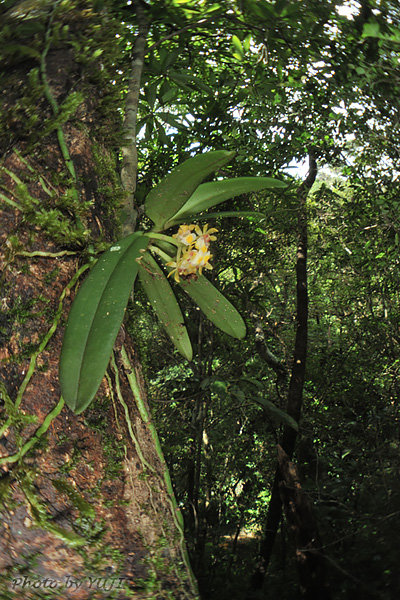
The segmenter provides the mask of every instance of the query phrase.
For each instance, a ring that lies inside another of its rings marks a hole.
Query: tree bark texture
[[[124,204],[124,221],[122,229],[124,236],[132,233],[135,229],[137,218],[137,208],[135,204],[135,196],[137,181],[138,160],[137,147],[137,137],[136,137],[139,97],[141,86],[141,77],[144,64],[147,36],[149,29],[149,23],[142,5],[141,0],[133,0],[133,7],[136,11],[138,22],[138,32],[135,41],[132,60],[131,72],[125,106],[125,114],[123,126],[124,134],[124,145],[122,149],[122,156],[121,179],[122,185],[127,195]]]
[[[62,404],[58,381],[58,363],[65,320],[83,273],[89,266],[91,255],[100,251],[114,238],[116,201],[115,162],[107,146],[109,134],[116,129],[116,115],[104,113],[104,89],[110,81],[99,61],[91,59],[96,44],[111,44],[115,38],[106,14],[94,11],[92,2],[43,3],[27,26],[25,10],[8,11],[5,21],[8,27],[2,38],[7,78],[1,96],[0,141],[0,248],[1,252],[0,381],[0,597],[20,599],[48,597],[84,600],[91,598],[162,598],[171,593],[178,599],[197,597],[186,556],[182,525],[158,439],[149,414],[141,368],[131,339],[121,329],[107,375],[92,406],[78,417]],[[22,57],[15,44],[26,49]]]

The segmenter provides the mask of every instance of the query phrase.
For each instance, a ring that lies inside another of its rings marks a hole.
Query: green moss
[[[88,542],[93,543],[100,541],[103,537],[105,533],[106,529],[106,525],[104,521],[97,521],[92,518],[85,517],[80,515],[78,518],[74,520],[74,529],[84,537]]]
[[[77,467],[80,462],[82,458],[82,450],[80,449],[77,441],[73,439],[73,445],[72,450],[70,453],[71,457],[69,461],[65,463],[60,467],[59,472],[62,474],[69,475],[72,470]],[[70,438],[66,435],[63,441],[70,441]],[[60,435],[59,438],[60,440]],[[59,442],[62,443],[64,442]]]
[[[169,549],[169,544],[165,537],[160,536],[154,545],[150,547],[145,544],[147,550],[145,558],[141,562],[146,569],[147,573],[147,577],[134,580],[136,587],[147,594],[164,600],[172,599],[176,598],[176,590],[169,590],[165,589],[164,582],[170,578],[177,576],[180,581],[185,581],[183,574],[183,565],[172,564],[172,563],[165,553],[165,549]]]
[[[0,379],[0,396],[4,406],[4,409],[0,423],[2,424],[7,421],[9,427],[14,427],[15,441],[17,446],[22,445],[22,438],[21,433],[26,426],[37,422],[38,418],[34,415],[25,414],[18,409],[10,398],[3,382]]]
[[[18,98],[14,102],[10,102],[7,107],[0,112],[0,135],[4,134],[11,144],[18,139],[25,139],[30,150],[41,140],[40,131],[43,121],[43,86],[40,82],[38,76],[39,70],[35,66],[29,73],[27,79],[21,78],[16,70],[7,80],[7,84],[8,89],[18,91]]]
[[[58,267],[53,268],[50,272],[46,274],[43,280],[46,285],[52,284],[51,283],[55,280],[56,280],[59,273],[60,273],[60,268]]]
[[[92,142],[92,153],[94,158],[97,187],[97,193],[99,197],[98,205],[107,223],[111,228],[110,234],[115,229],[116,223],[116,216],[122,205],[126,195],[122,188],[117,168],[116,157],[108,151],[103,148],[96,142]]]
[[[59,526],[49,519],[48,511],[46,507],[38,496],[36,490],[32,476],[26,473],[23,479],[20,480],[20,486],[25,496],[30,508],[30,512],[37,526],[48,531],[62,540],[65,545],[76,548],[86,545],[88,541],[87,537],[81,535],[72,530],[67,530]],[[94,522],[94,515],[90,521]],[[75,520],[73,526],[75,530]]]
[[[77,111],[78,107],[84,102],[84,94],[81,92],[71,92],[59,107],[57,115],[46,120],[43,125],[42,136],[45,137],[49,135],[53,131],[57,130],[60,126],[68,121],[70,121]]]
[[[35,343],[27,342],[20,344],[18,354],[13,354],[9,359],[8,357],[7,362],[15,364],[21,364],[32,357],[32,355],[36,353],[39,348],[40,344],[39,342]]]
[[[37,227],[51,239],[59,243],[65,243],[81,245],[88,237],[88,231],[84,230],[80,224],[80,220],[87,212],[91,203],[79,201],[73,182],[67,178],[68,187],[60,197],[53,191],[49,190],[43,179],[37,174],[35,178],[45,192],[47,200],[37,198],[32,195],[29,189],[29,179],[33,178],[30,171],[24,176],[28,181],[23,181],[14,173],[3,167],[3,171],[16,183],[13,188],[2,187],[8,197],[17,204],[23,215],[23,221]],[[72,221],[63,211],[67,212],[74,217]],[[32,169],[24,159],[20,157],[30,169]]]
[[[12,488],[11,489],[12,478],[10,474],[11,473],[7,473],[1,477],[0,480],[0,502],[4,505],[11,494]]]
[[[123,464],[125,457],[125,440],[116,440],[114,434],[109,433],[109,425],[107,415],[110,405],[110,400],[105,397],[97,397],[86,414],[86,425],[100,434],[102,447],[106,461],[103,480],[108,479],[113,480],[121,476],[123,468]],[[99,486],[102,484],[99,481]]]
[[[42,296],[37,297],[24,300],[21,296],[17,296],[8,312],[10,318],[13,318],[15,324],[24,325],[28,320],[32,318],[36,318],[43,315],[44,309],[34,312],[34,308],[39,305],[43,303],[48,303],[50,300]]]
[[[85,500],[82,495],[78,493],[76,489],[68,482],[62,479],[56,479],[52,480],[52,484],[58,492],[63,493],[67,495],[72,504],[78,509],[81,514],[82,518],[89,520],[89,521],[94,519],[96,515],[95,511],[92,505]]]

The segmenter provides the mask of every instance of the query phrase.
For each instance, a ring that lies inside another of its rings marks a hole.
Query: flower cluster
[[[216,236],[212,234],[218,231],[214,228],[209,229],[207,224],[203,230],[197,225],[182,225],[173,237],[182,244],[178,249],[176,260],[168,262],[167,266],[174,267],[168,276],[174,274],[174,278],[178,283],[180,277],[196,276],[198,272],[201,276],[203,268],[210,269],[214,268],[208,263],[212,255],[209,250],[210,242],[216,240]]]

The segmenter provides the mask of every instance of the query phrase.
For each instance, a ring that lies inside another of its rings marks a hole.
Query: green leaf
[[[197,280],[192,279],[188,280],[180,279],[180,285],[191,298],[199,307],[210,321],[214,323],[217,327],[229,335],[240,340],[246,336],[246,326],[241,316],[233,306],[209,281],[205,276],[199,276]]]
[[[242,54],[238,52],[234,51],[232,54],[234,58],[235,58],[239,61],[241,62],[243,59],[243,54]]]
[[[250,383],[254,385],[258,388],[260,389],[264,389],[264,386],[258,379],[250,377],[242,377],[241,380],[242,381]]]
[[[245,39],[243,43],[243,48],[245,52],[248,52],[250,49],[252,37],[251,34],[248,34]]]
[[[145,92],[145,96],[148,103],[151,109],[154,109],[155,101],[156,101],[158,85],[159,85],[158,81],[155,81],[150,85],[146,87]]]
[[[80,289],[71,307],[66,326],[60,360],[59,373],[61,392],[66,404],[77,414],[81,413],[92,401],[100,385],[108,364],[116,337],[120,328],[129,297],[139,266],[136,260],[147,246],[149,240],[140,233],[133,233],[111,246],[99,259]]]
[[[215,212],[203,214],[195,215],[190,215],[190,220],[193,222],[200,219],[204,220],[205,218],[209,219],[220,218],[228,218],[241,217],[250,218],[265,219],[267,215],[263,213],[254,211],[221,211],[219,212]],[[187,217],[183,217],[180,221],[174,223],[174,224],[183,223],[187,221]]]
[[[284,424],[292,428],[296,431],[298,431],[298,426],[297,422],[293,418],[270,401],[263,398],[256,398],[255,401],[262,406],[267,413],[275,419]]]
[[[168,69],[169,65],[170,66],[175,62],[180,55],[181,53],[181,49],[179,48],[171,48],[173,49],[169,49],[168,53],[163,58],[161,62],[161,66],[164,72]]]
[[[94,59],[98,58],[104,51],[103,49],[98,49],[94,51],[91,58]]]
[[[214,90],[210,86],[206,85],[202,79],[186,73],[170,72],[168,77],[173,81],[180,87],[186,91],[190,91],[194,89],[198,91],[204,92],[210,95],[210,96],[214,96]]]
[[[179,95],[179,91],[177,87],[171,87],[170,83],[166,79],[160,86],[159,94],[159,98],[161,105],[168,103],[175,99]]]
[[[182,313],[173,291],[163,271],[156,261],[149,252],[146,252],[140,262],[141,266],[139,270],[139,279],[149,300],[151,305],[172,341],[180,353],[188,360],[192,360],[193,354],[191,344]]]
[[[214,151],[206,153],[200,154],[189,159],[177,167],[162,180],[148,195],[145,202],[145,213],[155,224],[157,230],[162,229],[167,221],[180,210],[202,181],[211,174],[231,160],[235,153],[226,151]]]
[[[29,46],[20,44],[7,44],[5,47],[5,54],[18,54],[22,56],[27,56],[31,58],[40,59],[41,55],[37,50]]]
[[[379,23],[375,22],[364,23],[362,34],[362,38],[372,37],[377,38],[375,37],[380,37],[380,27]]]
[[[231,40],[233,45],[234,46],[236,51],[233,55],[240,60],[242,60],[244,55],[242,44],[239,38],[235,35],[233,35]]]
[[[145,141],[147,141],[151,138],[154,127],[154,118],[151,114],[151,116],[149,116],[147,121],[146,126],[144,138]]]
[[[226,381],[219,379],[215,379],[213,380],[212,380],[209,387],[210,387],[211,392],[220,395],[221,397],[225,397],[227,393],[228,389],[228,384]]]
[[[238,178],[228,179],[206,183],[199,185],[179,211],[166,223],[165,229],[190,216],[203,212],[213,206],[239,195],[258,191],[269,188],[286,188],[287,184],[279,180],[266,177],[242,177]]]
[[[173,127],[177,128],[179,130],[185,129],[185,125],[181,122],[168,113],[158,111],[157,116],[161,119]]]

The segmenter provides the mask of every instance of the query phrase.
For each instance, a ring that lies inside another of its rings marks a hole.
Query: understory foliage
[[[399,397],[400,345],[399,199],[400,47],[399,8],[396,2],[378,0],[309,2],[253,0],[210,2],[180,0],[99,2],[94,7],[115,30],[115,45],[108,40],[104,49],[92,36],[93,78],[106,78],[104,98],[96,112],[100,130],[115,141],[115,163],[121,166],[119,150],[125,139],[115,133],[124,110],[131,65],[142,12],[149,26],[137,118],[138,182],[135,198],[140,228],[149,232],[151,215],[145,213],[145,199],[167,174],[194,155],[223,150],[236,155],[215,174],[218,181],[241,177],[275,177],[288,183],[286,188],[242,194],[221,204],[221,212],[241,212],[242,216],[206,215],[209,231],[218,232],[212,244],[212,268],[203,273],[245,319],[247,336],[236,340],[217,328],[177,285],[175,294],[185,321],[191,351],[184,360],[153,313],[143,290],[139,286],[126,311],[126,328],[136,341],[149,390],[150,403],[179,506],[184,515],[190,557],[203,599],[277,598],[291,600],[299,597],[293,540],[284,516],[278,532],[273,557],[266,573],[261,570],[261,547],[276,465],[276,448],[286,427],[298,432],[294,460],[300,471],[302,488],[312,500],[326,561],[333,598],[394,600],[400,596],[398,533],[400,525],[400,420]],[[298,424],[286,411],[296,329],[296,259],[299,204],[297,192],[306,174],[309,151],[314,152],[320,171],[307,199],[308,229],[308,348],[301,417]],[[41,129],[52,126],[33,109],[41,92],[35,69],[35,43],[44,33],[35,28],[26,34],[34,39],[30,80],[26,84],[25,101],[9,106],[4,122],[10,122],[33,152]],[[64,244],[63,225],[80,215],[73,198],[54,218],[54,240]],[[179,281],[179,269],[191,276],[187,253],[170,257]],[[30,220],[36,225],[41,213],[24,195]],[[78,230],[74,242],[88,252],[89,243]],[[14,47],[9,43],[8,52],[26,54],[27,43]],[[166,235],[177,235],[178,220]],[[263,591],[256,579],[265,576]],[[74,119],[79,120],[78,106],[74,105]]]
[[[400,589],[396,565],[398,554],[395,533],[399,525],[399,406],[398,402],[399,334],[399,263],[398,144],[392,140],[398,129],[399,49],[398,8],[390,2],[337,3],[249,2],[229,5],[180,3],[167,5],[182,31],[167,40],[170,29],[158,14],[150,34],[139,113],[141,171],[139,176],[138,199],[161,174],[189,151],[223,147],[238,152],[228,175],[282,174],[285,167],[289,189],[278,194],[260,193],[227,203],[224,210],[248,208],[265,214],[265,219],[216,219],[210,224],[219,230],[210,276],[246,319],[248,334],[243,341],[229,340],[180,297],[194,349],[194,360],[187,365],[178,359],[155,321],[142,313],[144,299],[138,295],[130,310],[142,327],[135,330],[140,341],[155,414],[178,500],[184,511],[192,560],[204,598],[240,598],[257,583],[248,575],[257,572],[257,559],[273,482],[276,443],[288,418],[285,412],[296,324],[295,270],[297,206],[294,159],[303,160],[311,146],[316,152],[320,174],[308,198],[309,341],[302,416],[294,459],[300,469],[302,484],[314,505],[334,597],[395,598]],[[289,599],[297,596],[291,535],[283,520],[264,585],[269,595]],[[256,336],[262,329],[262,343],[274,360],[267,361]]]
[[[317,183],[310,197],[310,296],[309,349],[303,411],[295,459],[301,471],[303,486],[313,501],[332,579],[332,588],[340,597],[395,598],[398,589],[396,533],[399,522],[399,378],[399,258],[383,213],[363,196],[363,209],[354,217],[360,191],[341,179]],[[210,597],[239,597],[247,585],[237,591],[257,557],[257,537],[262,531],[272,484],[276,444],[281,421],[265,400],[284,410],[287,379],[274,371],[259,354],[251,334],[243,342],[233,344],[208,326],[197,313],[193,327],[199,339],[198,359],[189,369],[164,354],[164,362],[147,364],[154,409],[178,496],[193,530],[193,552]],[[247,316],[249,331],[255,331],[250,315],[258,315],[270,350],[285,365],[290,366],[295,316],[293,258],[295,242],[285,226],[270,225],[233,231],[219,251],[222,258],[233,266],[219,269],[217,277],[226,291]],[[267,579],[268,589],[284,598],[296,597],[284,581],[294,576],[288,533],[284,524],[278,536],[275,559]],[[237,256],[237,246],[250,244],[251,248]],[[156,346],[151,338],[149,350],[156,353]]]

